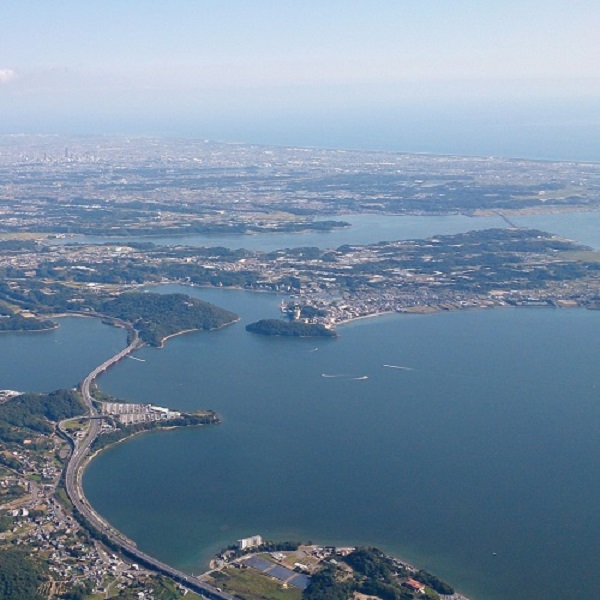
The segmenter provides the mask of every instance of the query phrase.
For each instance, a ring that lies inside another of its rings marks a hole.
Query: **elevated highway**
[[[79,513],[93,528],[107,537],[113,545],[129,558],[176,581],[207,598],[213,599],[234,600],[233,596],[228,594],[158,560],[138,549],[134,542],[115,529],[100,516],[91,506],[85,497],[82,485],[82,475],[90,449],[100,430],[101,420],[93,404],[90,389],[96,377],[121,360],[141,345],[137,332],[131,329],[133,339],[127,347],[104,362],[87,375],[80,387],[82,397],[88,411],[89,427],[85,436],[79,440],[71,438],[73,450],[65,471],[65,485],[68,496]]]

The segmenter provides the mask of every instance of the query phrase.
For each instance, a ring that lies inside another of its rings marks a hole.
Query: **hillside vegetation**
[[[153,346],[160,346],[164,338],[188,330],[207,330],[219,328],[237,320],[237,315],[209,303],[181,294],[126,293],[103,301],[94,307],[99,313],[129,322],[138,330],[141,340]]]

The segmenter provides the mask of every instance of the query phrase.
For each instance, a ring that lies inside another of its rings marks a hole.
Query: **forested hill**
[[[317,324],[305,323],[297,321],[285,321],[281,319],[264,319],[246,326],[246,330],[252,333],[271,336],[313,337],[336,337],[337,334],[333,330],[328,328],[321,324]]]
[[[31,556],[26,550],[7,547],[4,547],[0,555],[0,598],[14,600],[42,600],[45,596],[38,591],[40,584],[48,578],[48,566],[38,558]]]
[[[150,345],[159,346],[164,338],[187,330],[210,330],[229,324],[238,319],[237,315],[209,303],[181,294],[131,293],[125,293],[113,298],[104,300],[95,307],[99,313],[129,322],[138,330],[141,339]]]
[[[26,393],[0,405],[0,442],[21,442],[33,432],[42,433],[50,433],[53,429],[53,425],[48,421],[55,422],[85,413],[85,408],[77,392],[73,390],[58,390],[48,394]]]
[[[58,326],[53,320],[37,318],[32,315],[24,316],[18,310],[15,306],[0,300],[0,331],[29,331],[53,329]]]

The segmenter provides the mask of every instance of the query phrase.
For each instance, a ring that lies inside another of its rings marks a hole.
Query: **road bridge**
[[[115,529],[100,516],[91,506],[85,497],[82,485],[82,475],[90,448],[99,433],[101,417],[95,409],[90,391],[91,386],[97,376],[141,346],[137,331],[129,327],[133,339],[127,347],[105,361],[86,376],[80,387],[83,400],[87,409],[90,424],[86,435],[81,439],[71,439],[73,450],[65,471],[65,485],[68,496],[79,513],[93,528],[104,535],[125,555],[139,563],[172,579],[207,598],[218,600],[234,600],[234,597],[198,579],[168,565],[139,550],[134,542]]]

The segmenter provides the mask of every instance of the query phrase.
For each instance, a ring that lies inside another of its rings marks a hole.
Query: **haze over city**
[[[600,7],[593,1],[566,2],[516,1],[363,1],[297,2],[288,0],[179,2],[20,2],[2,6],[4,28],[0,43],[0,133],[162,134],[250,142],[450,153],[521,155],[530,157],[594,159],[600,124],[600,41]]]

